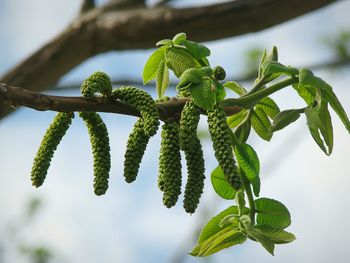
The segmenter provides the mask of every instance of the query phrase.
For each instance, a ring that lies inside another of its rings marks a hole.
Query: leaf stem
[[[256,82],[252,89],[246,94],[242,96],[248,96],[256,92],[265,84],[265,79],[266,81],[267,76],[263,76],[258,82]]]
[[[245,189],[248,200],[249,206],[249,214],[251,221],[252,225],[256,224],[255,223],[255,212],[256,214],[254,199],[250,184],[246,176],[242,170],[240,168],[240,173],[242,182]]]
[[[298,82],[298,78],[296,77],[291,77],[284,80],[252,94],[243,96],[239,98],[233,98],[227,99],[219,103],[224,107],[227,106],[234,106],[232,105],[239,106],[245,108],[251,108],[263,98],[270,95],[271,94],[292,84]]]

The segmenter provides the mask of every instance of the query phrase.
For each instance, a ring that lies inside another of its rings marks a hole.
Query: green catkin
[[[150,138],[149,136],[145,134],[144,127],[144,122],[142,118],[139,118],[135,124],[132,131],[129,136],[127,143],[127,148],[124,157],[125,157],[124,164],[124,173],[125,181],[129,183],[133,182],[136,179],[141,161],[145,151]]]
[[[172,120],[168,120],[162,127],[160,155],[159,160],[159,177],[162,182],[162,186],[160,188],[163,192],[163,202],[166,207],[169,208],[175,205],[181,192],[181,159],[179,143],[179,125],[176,121]]]
[[[187,172],[188,176],[186,185],[185,190],[183,207],[187,213],[194,213],[199,203],[201,196],[203,192],[205,176],[205,169],[202,149],[201,144],[198,138],[194,138],[192,144],[192,149],[185,151],[185,155],[187,167]]]
[[[46,177],[49,166],[55,150],[68,129],[74,116],[74,113],[69,113],[59,112],[55,117],[50,125],[47,130],[43,138],[40,146],[35,157],[31,173],[32,186],[38,187],[42,185]]]
[[[94,163],[94,190],[95,194],[99,196],[104,194],[108,188],[109,170],[110,172],[111,163],[110,150],[108,133],[107,128],[100,116],[95,112],[80,112],[79,115],[84,121],[87,127],[90,138],[92,148]]]
[[[235,161],[233,155],[231,145],[230,131],[226,121],[226,114],[222,106],[215,105],[213,110],[208,112],[208,122],[209,130],[211,137],[216,158],[220,165],[227,180],[234,189],[238,190],[241,184],[240,179]]]
[[[125,103],[130,105],[136,108],[140,112],[142,117],[144,121],[144,127],[145,133],[149,136],[155,135],[158,129],[159,123],[159,115],[158,110],[154,101],[150,95],[146,92],[142,90],[135,87],[130,86],[126,86],[113,90],[113,97],[120,100]]]
[[[197,136],[197,130],[198,124],[200,117],[200,113],[199,108],[195,105],[193,100],[186,102],[181,114],[180,125],[179,137],[180,143],[180,147],[185,153],[186,162],[187,166],[187,172],[188,176],[185,190],[184,199],[184,208],[186,212],[190,213],[194,213],[199,203],[200,197],[203,192],[205,176],[205,170],[202,147],[200,141]]]
[[[104,72],[100,72],[98,71],[89,76],[82,84],[81,87],[81,92],[84,97],[93,97],[96,92],[98,92],[105,96],[110,96],[112,91],[112,85],[110,77],[105,73]]]

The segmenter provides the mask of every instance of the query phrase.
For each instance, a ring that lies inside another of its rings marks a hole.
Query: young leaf
[[[206,46],[202,45],[202,44],[187,40],[184,40],[183,43],[188,50],[193,56],[194,58],[198,60],[199,59],[210,56],[210,51]]]
[[[253,148],[249,145],[245,143],[243,143],[235,146],[235,153],[239,166],[247,177],[249,181],[252,185],[255,196],[259,196],[260,188],[260,180],[259,175],[260,167],[260,163],[257,155]]]
[[[315,99],[317,89],[318,90],[322,90],[325,88],[325,84],[326,84],[323,80],[315,76],[314,75],[311,70],[304,68],[303,68],[299,70],[299,81],[298,86],[294,86],[294,87],[297,91],[300,97],[302,97],[309,106],[313,104]]]
[[[244,243],[246,241],[247,237],[237,229],[233,229],[221,235],[211,242],[209,247],[207,249],[203,250],[200,251],[201,256],[208,256],[226,248]]]
[[[277,63],[278,59],[278,51],[276,46],[273,46],[272,50],[266,55],[266,60],[264,61],[276,61]]]
[[[244,121],[247,117],[249,113],[249,110],[241,110],[241,111],[235,114],[228,117],[227,120],[228,125],[230,128],[234,128],[236,127]]]
[[[238,83],[234,81],[230,81],[226,82],[223,86],[230,89],[236,93],[237,94],[241,96],[247,93],[247,90],[242,86]]]
[[[186,70],[185,70],[180,77],[180,81],[176,87],[177,90],[182,91],[180,90],[186,87],[190,84],[197,84],[201,82],[203,77],[204,77],[204,73],[198,68],[190,68]]]
[[[312,105],[315,99],[316,91],[316,90],[311,87],[299,85],[300,84],[292,84],[293,88],[297,91],[299,95],[307,104],[308,105]]]
[[[264,235],[268,237],[276,244],[283,244],[292,242],[296,239],[294,235],[291,233],[284,230],[272,227],[266,224],[259,224],[254,226],[254,229],[258,231]]]
[[[186,33],[182,33],[184,32],[180,33],[179,33],[174,36],[172,40],[172,43],[175,45],[181,45],[183,42],[184,41],[186,40]]]
[[[269,132],[271,127],[271,123],[266,113],[260,108],[256,108],[253,112],[252,110],[251,122],[252,126],[257,134],[263,139],[269,141],[270,141],[272,137],[272,133]]]
[[[237,217],[239,216],[235,215],[228,215],[226,216],[221,220],[219,224],[220,228],[224,228],[230,225],[235,225],[236,227],[239,223]]]
[[[233,188],[227,181],[226,177],[224,175],[222,170],[220,166],[218,166],[212,171],[211,176],[211,182],[216,193],[221,197],[225,199],[234,199],[236,194],[236,192]]]
[[[280,202],[279,201],[267,198],[260,198],[255,200],[255,206],[257,214],[257,224],[266,224],[273,227],[281,229],[283,229],[287,227],[291,224],[290,214],[287,208]]]
[[[143,83],[144,85],[156,77],[156,75],[158,68],[160,64],[164,59],[166,47],[162,47],[158,49],[157,49],[149,58],[146,63],[143,70]]]
[[[190,86],[190,93],[195,104],[206,110],[211,110],[213,107],[215,100],[215,92],[213,92],[212,87],[212,83],[211,81],[208,77],[207,79],[203,79],[201,83],[195,84]]]
[[[331,154],[333,147],[333,129],[331,119],[331,117],[327,108],[327,102],[323,102],[315,108],[309,107],[305,110],[305,114],[307,119],[307,124],[309,128],[311,134],[315,141],[319,146],[327,155]],[[322,141],[321,134],[323,138]],[[327,146],[326,148],[325,143]]]
[[[259,231],[253,228],[252,228],[247,231],[249,236],[250,237],[251,237],[258,242],[272,255],[274,255],[274,250],[275,246],[273,240],[272,240],[267,236],[264,235]]]
[[[273,123],[271,127],[271,132],[274,132],[280,130],[284,128],[290,124],[296,121],[300,116],[300,110],[298,109],[292,109],[290,110],[286,110],[281,112],[274,118]]]
[[[348,117],[345,111],[340,102],[334,93],[331,86],[327,84],[326,83],[325,97],[333,109],[337,114],[341,120],[348,131],[350,134],[350,122]]]
[[[243,143],[245,143],[247,140],[249,136],[251,128],[251,124],[250,120],[246,120],[246,121],[238,126],[234,132],[235,137],[237,138],[238,142]]]
[[[210,220],[202,229],[198,239],[198,243],[201,243],[208,239],[214,235],[222,229],[219,225],[225,216],[230,215],[237,215],[239,214],[238,207],[236,206],[230,206],[211,219]],[[249,209],[246,210],[245,213],[249,213]],[[238,227],[238,222],[237,225]]]
[[[192,68],[200,67],[200,66],[188,52],[182,49],[173,47],[174,48],[169,48],[167,52],[165,53],[166,55],[166,64],[169,69],[173,70],[174,74],[179,78],[187,69]]]
[[[282,74],[290,75],[291,76],[298,75],[299,73],[298,69],[291,67],[284,66],[284,65],[276,61],[265,61],[265,62],[262,66],[262,74],[267,76],[271,75],[275,77],[272,78],[275,78]]]
[[[246,241],[246,236],[237,229],[234,229],[230,227],[226,227],[207,240],[203,242],[198,244],[190,253],[192,256],[208,256],[217,252],[221,250],[232,246],[235,245],[241,244]]]
[[[217,82],[214,82],[214,84],[216,88],[216,101],[219,102],[225,99],[226,96],[226,92],[224,86]]]
[[[164,39],[159,41],[156,43],[156,46],[171,46],[172,44],[172,40],[168,39]]]
[[[262,66],[265,62],[267,59],[267,53],[266,49],[264,49],[261,60],[259,65],[258,76],[257,80],[256,81],[260,80],[262,77]],[[270,59],[269,60],[270,62]]]
[[[163,97],[164,93],[167,88],[169,84],[169,71],[165,63],[165,59],[163,59],[160,63],[157,71],[156,78],[156,87],[157,93],[159,98]]]
[[[264,97],[266,98],[261,99],[257,105],[256,103],[256,107],[258,108],[262,108],[265,113],[267,114],[269,118],[274,119],[276,115],[280,112],[280,110],[278,106],[274,101],[274,100],[268,97]]]

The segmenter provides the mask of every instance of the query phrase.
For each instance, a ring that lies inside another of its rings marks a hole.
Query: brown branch
[[[151,48],[159,39],[168,38],[179,32],[187,32],[190,39],[198,41],[209,41],[258,31],[284,22],[334,2],[337,0],[316,0],[312,1],[296,0],[238,0],[207,6],[187,8],[154,7],[150,8],[144,7],[126,6],[122,8],[114,3],[99,8],[95,8],[83,14],[78,18],[63,32],[1,78],[0,82],[8,83],[10,85],[23,87],[29,90],[40,91],[57,82],[58,79],[73,68],[94,55],[112,50],[125,50]],[[0,119],[11,112],[11,108],[0,105]]]
[[[23,106],[40,111],[46,111],[48,110],[62,112],[90,111],[115,113],[133,116],[140,116],[140,113],[135,108],[120,101],[108,98],[98,97],[91,98],[79,97],[57,96],[47,95],[36,92],[26,90],[18,87],[14,87],[0,83],[0,101],[6,102],[10,105],[15,108],[18,106]],[[169,102],[156,103],[162,120],[165,120],[172,117],[178,119],[183,107],[187,100],[186,98],[172,98]],[[224,108],[228,115],[231,115],[239,112],[242,108],[235,106],[232,106]]]
[[[80,12],[83,13],[84,13],[94,8],[95,6],[95,1],[93,0],[83,0],[83,3],[82,3]]]

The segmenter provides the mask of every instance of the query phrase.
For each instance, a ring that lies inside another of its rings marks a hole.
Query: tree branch
[[[83,3],[82,3],[80,12],[83,13],[84,13],[94,8],[95,6],[95,1],[93,0],[83,0]]]
[[[140,116],[140,113],[135,108],[120,101],[108,98],[98,97],[91,98],[81,97],[55,96],[42,94],[37,92],[29,91],[18,87],[14,87],[0,83],[0,101],[6,102],[10,105],[15,108],[18,106],[23,106],[40,111],[46,111],[48,110],[62,112],[90,111],[115,113],[133,116]],[[183,107],[188,99],[184,98],[173,98],[167,102],[157,103],[157,105],[161,119],[165,120],[172,117],[177,119],[179,118]],[[241,108],[237,106],[229,106],[224,108],[228,116],[239,112]]]
[[[23,87],[29,90],[40,91],[57,82],[60,77],[85,60],[97,54],[113,50],[125,50],[151,48],[159,39],[168,38],[179,32],[187,32],[190,38],[197,41],[210,41],[257,31],[273,26],[334,2],[338,0],[316,0],[312,1],[294,0],[238,0],[207,6],[189,8],[151,7],[126,6],[122,8],[114,3],[99,8],[95,8],[81,15],[63,32],[1,78],[0,82],[8,83],[10,85]],[[10,113],[13,109],[0,104],[0,119]]]

